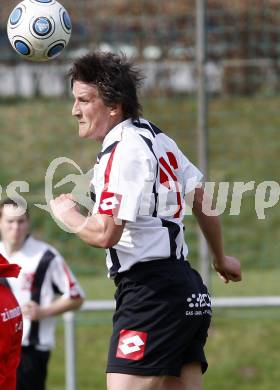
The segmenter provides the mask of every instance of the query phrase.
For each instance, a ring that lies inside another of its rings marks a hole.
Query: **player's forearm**
[[[77,234],[83,241],[92,246],[104,248],[112,247],[116,243],[113,236],[113,241],[110,234],[108,225],[104,219],[98,214],[85,219],[84,224],[82,229],[77,232]]]
[[[86,217],[81,214],[77,212],[72,214],[70,219],[66,217],[64,221],[69,228],[75,233],[85,242],[90,245],[98,247],[103,247],[103,241],[105,236],[106,228],[104,223],[99,219],[94,216]]]
[[[65,213],[63,217],[63,223],[74,233],[87,244],[97,247],[105,248],[110,246],[112,244],[108,238],[108,229],[107,225],[101,216],[97,215],[91,216],[86,217],[77,211],[70,214]]]
[[[209,202],[209,200],[203,189],[203,188],[196,189],[193,205],[193,212],[205,237],[214,257],[214,263],[219,264],[223,262],[224,257],[224,253],[222,237],[221,225],[220,220],[218,216],[210,216],[205,214],[203,210],[203,206],[204,202]]]
[[[99,214],[91,216],[87,218],[82,216],[79,220],[80,225],[78,225],[78,229],[77,234],[83,241],[92,246],[104,248],[109,248],[113,246],[120,240],[122,233],[123,229],[122,223],[119,225],[115,224],[113,217],[103,216]]]
[[[219,218],[214,216],[207,216],[202,213],[193,211],[201,229],[213,254],[214,258],[214,263],[218,264],[222,262],[224,257],[223,243],[222,240],[221,226]]]
[[[84,300],[83,298],[77,298],[73,299],[69,298],[64,298],[62,297],[57,299],[48,306],[44,307],[40,307],[41,313],[42,318],[59,315],[65,313],[63,312],[78,310],[81,306]]]

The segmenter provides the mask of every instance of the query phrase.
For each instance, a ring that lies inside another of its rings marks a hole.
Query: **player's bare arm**
[[[203,202],[210,202],[209,198],[202,187],[200,187],[195,189],[194,199],[193,204],[193,212],[207,241],[210,248],[214,256],[213,263],[214,268],[225,283],[232,281],[236,282],[241,280],[241,269],[239,260],[233,257],[224,255],[224,252],[222,238],[221,226],[219,217],[215,216],[210,216],[206,215],[203,211]]]
[[[72,195],[70,194],[62,194],[51,202],[51,206],[54,216],[61,222],[74,232],[86,243],[92,246],[104,248],[109,248],[117,244],[121,237],[124,227],[124,222],[116,223],[115,219],[111,216],[98,214],[87,217],[84,216],[80,213],[79,208],[76,204]]]
[[[76,299],[60,297],[54,301],[49,305],[45,307],[42,306],[33,301],[29,301],[22,309],[23,315],[33,321],[37,321],[47,317],[54,316],[62,314],[67,311],[78,310],[82,304],[84,300],[83,298],[74,298]]]

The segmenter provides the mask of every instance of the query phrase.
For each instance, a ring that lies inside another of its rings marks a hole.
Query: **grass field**
[[[72,101],[53,100],[12,100],[0,101],[1,141],[1,161],[0,181],[3,198],[7,187],[12,181],[23,180],[30,184],[30,192],[22,195],[30,201],[34,227],[37,235],[57,246],[77,273],[87,294],[87,299],[113,299],[113,284],[105,278],[104,251],[87,247],[72,236],[63,232],[56,226],[47,213],[34,207],[32,203],[44,203],[44,176],[50,162],[61,155],[71,158],[86,172],[91,166],[100,147],[93,142],[80,140],[77,135],[77,125],[70,115]],[[209,133],[210,178],[214,181],[256,181],[273,180],[279,182],[280,122],[279,110],[280,96],[252,98],[214,99],[210,100]],[[278,361],[280,336],[278,324],[280,309],[260,309],[256,310],[215,310],[207,351],[210,367],[205,379],[205,390],[251,390],[274,390],[279,387],[280,374]],[[215,296],[279,295],[279,256],[280,250],[279,205],[267,211],[265,220],[257,220],[253,193],[248,193],[243,199],[240,216],[229,216],[229,206],[222,218],[225,234],[225,243],[228,253],[240,257],[244,268],[244,281],[237,285],[225,286],[213,275],[212,292]],[[105,390],[104,379],[107,346],[111,328],[111,313],[79,313],[77,319],[78,390]],[[196,161],[195,133],[196,119],[196,108],[194,99],[186,97],[169,98],[162,97],[152,101],[144,100],[144,111],[146,116],[173,136],[192,160]],[[63,326],[60,319],[58,326],[57,345],[50,365],[49,390],[64,390]],[[190,261],[196,265],[197,253],[196,229],[193,217],[189,215],[186,219],[188,241],[190,245]],[[56,176],[56,181],[73,171],[63,165]],[[62,186],[56,193],[66,190]]]

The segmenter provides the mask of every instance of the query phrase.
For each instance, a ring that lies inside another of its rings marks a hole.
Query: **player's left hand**
[[[45,311],[40,306],[40,305],[33,301],[29,301],[27,304],[22,307],[22,312],[23,316],[31,320],[32,321],[37,321],[45,317]]]
[[[240,261],[237,259],[233,257],[229,256],[223,256],[223,258],[215,261],[213,262],[213,266],[216,271],[221,279],[226,283],[230,281],[237,282],[242,280]]]

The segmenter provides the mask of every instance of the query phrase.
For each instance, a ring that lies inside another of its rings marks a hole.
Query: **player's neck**
[[[12,256],[17,252],[20,250],[23,245],[23,243],[15,243],[3,242],[7,256]]]

